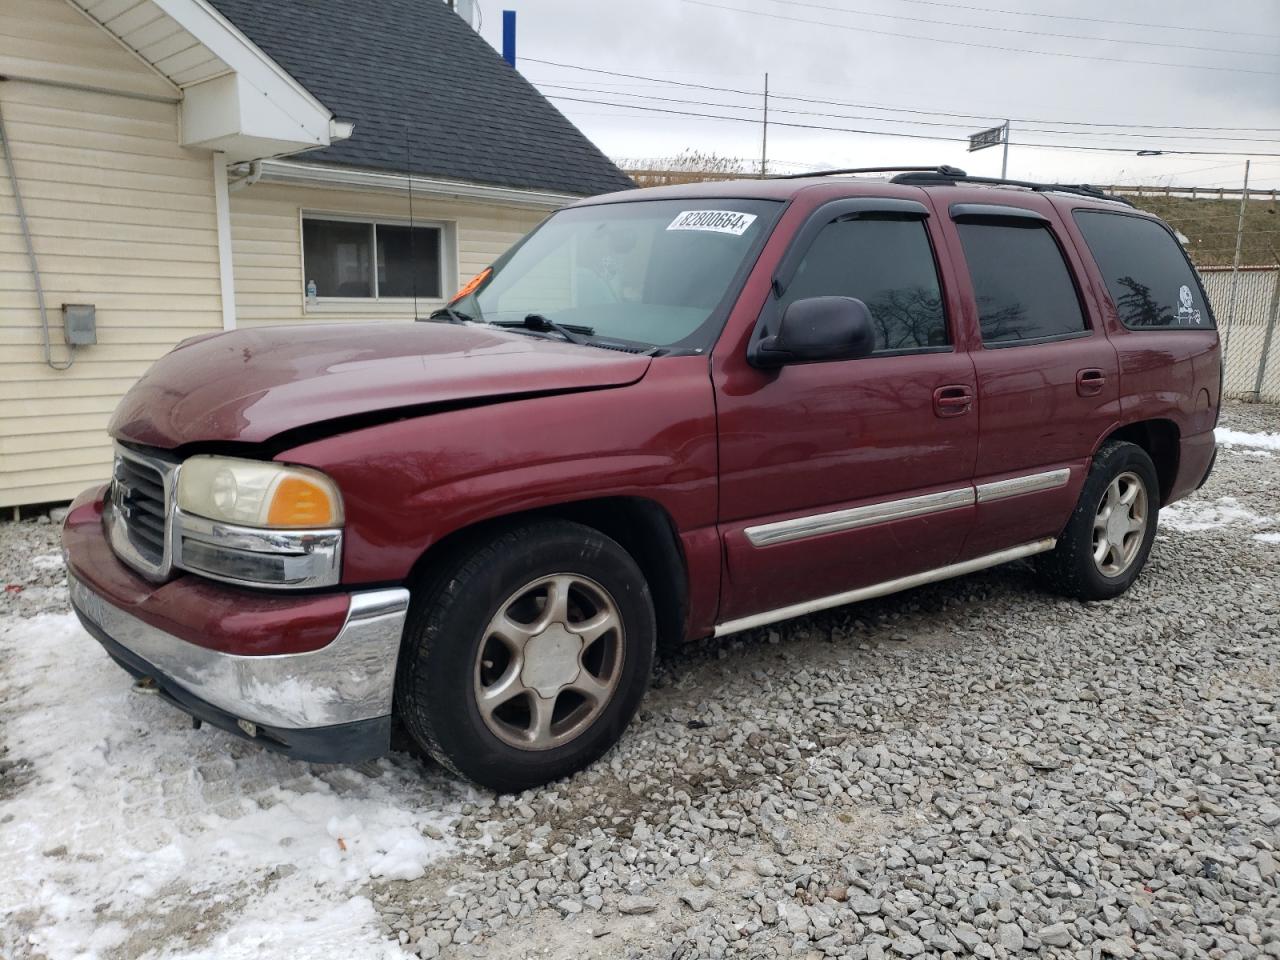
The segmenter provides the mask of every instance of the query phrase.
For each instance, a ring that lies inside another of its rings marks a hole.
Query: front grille
[[[166,527],[166,508],[165,477],[159,469],[132,457],[117,455],[114,466],[112,500],[128,541],[143,561],[155,568],[161,568],[165,561]]]

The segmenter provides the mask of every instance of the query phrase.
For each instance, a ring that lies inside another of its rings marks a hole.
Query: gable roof
[[[342,120],[355,122],[353,136],[299,156],[307,162],[435,176],[469,182],[588,195],[628,188],[634,184],[569,121],[458,16],[440,0],[210,0],[217,10]]]

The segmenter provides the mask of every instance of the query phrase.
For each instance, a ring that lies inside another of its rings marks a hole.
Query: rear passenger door
[[[949,209],[950,230],[966,267],[960,281],[969,283],[968,305],[980,333],[980,347],[971,354],[976,370],[980,430],[975,475],[977,510],[974,527],[963,549],[962,560],[1058,535],[1072,512],[1095,444],[1119,418],[1117,355],[1098,319],[1091,316],[1077,279],[1080,269],[1074,249],[1063,241],[1053,206],[1042,197],[1025,198],[1026,207],[986,203],[953,203]]]

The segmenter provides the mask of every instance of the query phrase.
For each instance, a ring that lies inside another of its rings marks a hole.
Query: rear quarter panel
[[[1121,321],[1104,280],[1072,215],[1074,209],[1104,209],[1102,205],[1056,199],[1065,234],[1076,247],[1083,270],[1081,277],[1088,294],[1102,317],[1106,332],[1116,350],[1120,377],[1120,425],[1152,420],[1168,420],[1176,426],[1179,436],[1179,463],[1173,488],[1163,497],[1167,503],[1195,490],[1210,462],[1214,448],[1213,431],[1219,414],[1222,382],[1220,342],[1217,329],[1129,329]],[[1098,445],[1106,438],[1098,436]]]

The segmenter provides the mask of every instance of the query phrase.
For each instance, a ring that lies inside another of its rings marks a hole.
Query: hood
[[[227,332],[185,342],[157,361],[120,402],[108,429],[116,439],[162,448],[212,441],[262,442],[293,428],[407,408],[621,386],[638,381],[648,369],[649,357],[534,337],[490,327],[439,323],[379,323],[282,326]]]

